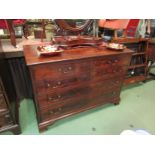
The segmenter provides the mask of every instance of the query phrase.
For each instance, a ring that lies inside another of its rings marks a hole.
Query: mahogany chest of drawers
[[[24,48],[24,53],[27,66],[28,65],[32,81],[35,102],[36,106],[37,116],[39,126],[39,130],[41,131],[45,130],[47,126],[55,122],[55,121],[74,114],[108,103],[118,104],[120,99],[120,93],[123,82],[131,57],[132,52],[128,48],[121,52],[106,49],[105,47],[99,48],[89,47],[72,49],[64,51],[61,56],[47,57],[38,57],[37,52],[37,45],[25,45]]]

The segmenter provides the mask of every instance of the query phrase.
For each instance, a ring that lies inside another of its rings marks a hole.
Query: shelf
[[[139,64],[137,65],[132,65],[127,68],[129,69],[142,67],[145,67],[147,65],[145,64]]]
[[[138,75],[140,76],[135,76],[127,78],[124,80],[124,85],[132,84],[145,81],[146,80],[146,76],[144,75]]]
[[[143,55],[145,55],[145,52],[139,52],[132,54],[132,56]]]

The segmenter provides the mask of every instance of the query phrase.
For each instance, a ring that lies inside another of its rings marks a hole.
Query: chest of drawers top
[[[89,58],[97,57],[108,56],[122,55],[133,52],[129,49],[126,49],[123,51],[122,52],[108,49],[105,47],[97,47],[99,48],[92,47],[78,48],[67,50],[64,51],[61,55],[57,56],[50,57],[52,56],[46,57],[39,57],[37,53],[37,48],[39,45],[40,44],[36,45],[25,45],[24,48],[24,52],[26,63],[28,66],[40,64],[49,63],[59,62],[64,61],[75,60]],[[42,44],[40,45],[44,45],[46,44]]]

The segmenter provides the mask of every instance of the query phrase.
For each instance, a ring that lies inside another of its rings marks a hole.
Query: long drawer
[[[72,100],[78,98],[79,98],[84,95],[85,96],[89,97],[89,95],[92,96],[99,93],[100,90],[102,92],[113,89],[114,88],[119,88],[121,87],[123,78],[121,77],[116,77],[116,78],[104,80],[99,79],[94,82],[87,83],[87,81],[85,84],[75,85],[71,87],[66,87],[66,89],[57,89],[57,91],[46,91],[40,95],[37,95],[37,97],[38,103],[40,107],[48,107],[49,105],[53,105],[53,106],[61,104],[68,102],[68,100]]]
[[[2,128],[6,126],[12,125],[13,123],[12,119],[9,113],[10,112],[5,112],[7,113],[0,114],[0,128]]]
[[[70,114],[75,111],[77,111],[81,109],[86,109],[90,107],[94,107],[96,105],[100,105],[104,104],[111,99],[118,98],[120,93],[120,90],[118,89],[114,90],[110,90],[112,91],[104,93],[101,95],[97,95],[93,98],[90,98],[82,96],[82,98],[75,100],[77,101],[72,101],[67,104],[64,105],[59,107],[50,107],[47,109],[41,109],[40,111],[40,115],[41,121],[50,120],[52,117],[52,119]]]
[[[7,106],[5,98],[3,94],[0,94],[0,109],[7,109]]]
[[[82,61],[76,62],[77,61],[71,62],[64,62],[48,64],[40,65],[33,66],[33,69],[32,67],[31,71],[35,80],[40,80],[48,78],[55,79],[62,78],[60,77],[76,76],[74,75],[78,76],[82,73],[88,72],[91,68],[91,66],[90,61],[86,62],[81,60]]]

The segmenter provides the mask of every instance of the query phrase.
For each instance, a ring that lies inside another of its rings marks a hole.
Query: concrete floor
[[[121,101],[119,105],[115,106],[112,104],[108,104],[101,107],[66,118],[56,122],[54,125],[49,126],[48,130],[42,133],[42,135],[118,135],[124,130],[131,129],[129,130],[143,129],[151,134],[155,134],[155,81],[153,80],[145,83],[141,83],[123,88],[121,95]],[[20,111],[20,123],[23,135],[38,135],[39,133],[37,125],[36,115],[34,105],[32,100],[26,100],[26,99],[21,102]],[[6,135],[11,134],[11,132],[4,132],[0,134]]]

